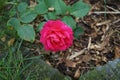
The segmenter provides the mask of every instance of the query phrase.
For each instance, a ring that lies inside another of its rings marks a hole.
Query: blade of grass
[[[105,12],[107,12],[107,11],[106,8],[107,10],[106,5],[106,0],[104,0],[104,6]],[[106,18],[106,13],[105,14],[104,12],[105,21],[107,17]]]

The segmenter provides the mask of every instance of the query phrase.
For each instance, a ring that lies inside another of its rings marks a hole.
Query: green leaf
[[[15,28],[17,31],[20,26],[20,21],[16,18],[10,18],[7,23],[7,26],[11,26]]]
[[[50,19],[54,20],[57,19],[57,15],[56,17],[55,12],[48,12],[45,16],[44,14],[44,18],[47,20],[51,20]]]
[[[48,9],[44,1],[41,1],[40,3],[35,6],[35,10],[37,14],[43,14],[47,12],[48,10]]]
[[[21,2],[23,3],[19,3],[17,7],[17,8],[19,12],[23,12],[26,11],[26,10],[28,6],[29,5],[25,2]]]
[[[46,5],[48,8],[53,7],[53,5],[55,2],[55,0],[44,0]]]
[[[38,33],[42,28],[45,23],[46,22],[41,22],[38,26],[38,31],[37,29]]]
[[[63,0],[54,0],[54,5],[55,11],[57,15],[62,15],[66,13],[67,7]]]
[[[85,14],[86,16],[90,9],[90,6],[87,4],[81,1],[80,1],[76,3],[71,6],[70,14],[76,17],[80,17],[81,18],[85,16]]]
[[[66,23],[68,25],[74,30],[76,27],[76,23],[74,19],[70,16],[66,16],[62,18],[62,21]]]
[[[40,2],[45,0],[35,0],[39,3],[42,3]]]
[[[74,30],[74,34],[75,38],[79,39],[77,38],[81,37],[79,36],[84,33],[84,29],[80,27],[78,27]]]
[[[35,32],[32,26],[28,25],[22,25],[24,26],[19,27],[18,34],[21,39],[25,39],[24,40],[33,42],[35,39]]]
[[[30,10],[28,11],[27,11],[20,15],[20,18],[21,22],[25,23],[29,23],[33,21],[36,17],[37,15],[34,11]]]
[[[12,17],[16,15],[17,11],[15,6],[14,6],[10,9],[9,13],[10,17]]]
[[[53,7],[53,3],[54,4],[56,0],[44,0],[46,4],[46,5],[48,8]]]

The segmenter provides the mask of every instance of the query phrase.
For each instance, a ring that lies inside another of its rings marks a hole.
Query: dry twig
[[[120,14],[120,11],[115,11],[117,12],[113,11],[95,11],[93,12],[89,12],[89,16],[91,14]]]
[[[85,47],[84,49],[78,52],[74,52],[74,54],[69,57],[70,60],[84,53],[86,49]]]

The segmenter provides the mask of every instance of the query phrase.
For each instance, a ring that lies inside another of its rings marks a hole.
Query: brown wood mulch
[[[35,54],[47,54],[46,59],[45,58],[46,63],[55,68],[65,75],[68,75],[75,79],[78,79],[80,76],[81,75],[85,73],[89,70],[91,70],[98,66],[106,64],[107,62],[115,59],[116,58],[120,58],[120,13],[117,12],[120,12],[120,1],[118,0],[107,0],[104,2],[105,0],[82,0],[90,5],[91,5],[91,9],[87,16],[86,16],[82,19],[76,19],[78,25],[82,27],[85,31],[83,35],[81,35],[79,39],[75,39],[74,42],[74,44],[67,50],[63,52],[54,53],[48,52],[44,50],[42,45],[39,42],[39,40],[36,40],[37,48],[35,48]],[[74,3],[79,0],[63,0],[67,3],[65,4],[74,4]],[[40,17],[37,21],[44,19]],[[39,36],[39,32],[37,35]]]

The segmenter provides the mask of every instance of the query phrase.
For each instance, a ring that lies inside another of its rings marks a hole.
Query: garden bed
[[[94,70],[96,67],[105,65],[107,63],[110,61],[112,61],[115,59],[120,58],[120,7],[120,1],[118,0],[99,0],[101,1],[95,0],[82,0],[86,3],[90,6],[91,6],[89,13],[86,16],[82,18],[75,18],[73,15],[73,18],[76,22],[78,27],[80,27],[84,29],[84,33],[80,35],[79,34],[79,38],[74,38],[73,44],[71,47],[64,51],[55,52],[47,51],[43,48],[43,46],[39,41],[40,36],[39,31],[37,31],[39,23],[45,21],[47,21],[42,17],[44,16],[37,16],[34,21],[29,24],[33,25],[35,30],[36,30],[36,34],[35,41],[32,43],[31,43],[27,41],[23,41],[21,45],[21,49],[24,56],[26,56],[28,52],[34,54],[31,56],[42,56],[41,59],[47,63],[50,66],[56,69],[61,73],[66,76],[70,76],[73,80],[78,80],[80,76],[84,75],[85,74],[89,71]],[[15,42],[16,41],[20,42],[14,38],[9,38],[7,34],[7,37],[6,35],[1,38],[2,43],[3,42],[8,42],[8,46],[12,46]],[[64,0],[64,2],[68,5],[72,5],[79,1],[77,0]],[[33,7],[38,3],[33,0],[30,0],[29,5],[29,7]],[[10,40],[4,40],[4,39],[6,37]],[[0,51],[0,52],[4,52],[1,48]]]

